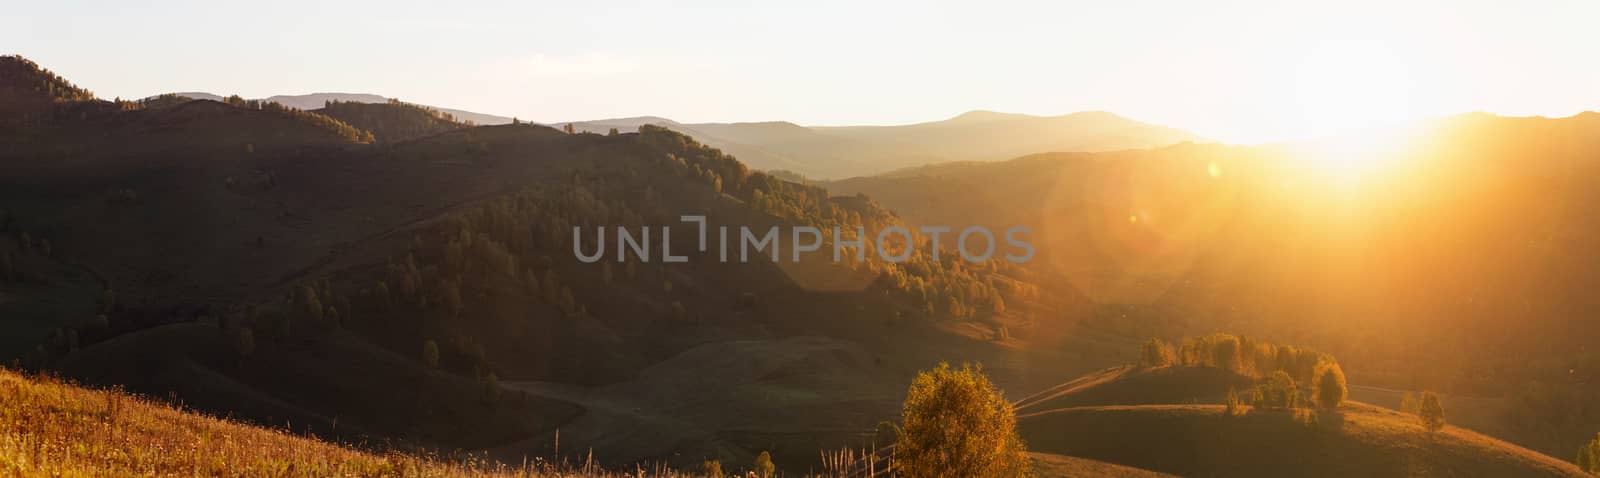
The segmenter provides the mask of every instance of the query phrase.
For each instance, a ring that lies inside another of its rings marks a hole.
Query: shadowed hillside
[[[697,242],[680,215],[706,215],[715,225],[862,230],[869,237],[900,220],[866,197],[833,197],[824,190],[755,172],[728,154],[661,127],[619,135],[571,134],[531,124],[461,127],[435,132],[384,123],[393,105],[348,106],[387,112],[343,116],[361,127],[322,114],[237,98],[189,101],[165,97],[93,114],[52,118],[20,132],[39,141],[9,143],[0,156],[0,209],[5,211],[3,251],[11,270],[0,290],[26,298],[0,304],[28,313],[14,320],[24,335],[0,353],[32,369],[54,370],[93,383],[179,399],[203,410],[268,424],[290,421],[325,437],[389,439],[416,446],[488,450],[508,461],[545,453],[557,427],[610,463],[662,459],[684,467],[709,457],[747,463],[757,452],[782,449],[774,461],[797,470],[815,463],[815,451],[857,445],[866,425],[891,415],[904,377],[945,357],[990,360],[1010,349],[1004,332],[1035,310],[1028,285],[1009,275],[1009,265],[937,261],[919,245],[892,240],[888,247],[912,249],[907,263],[894,264],[865,249],[859,259],[832,262],[830,242],[802,261],[728,263],[709,252],[664,265],[653,245],[650,259],[580,263],[572,250],[596,247],[595,228],[670,226],[673,251]],[[638,403],[641,390],[671,390],[690,379],[722,374],[730,381],[685,388],[684,401]],[[642,422],[667,433],[660,442],[612,439]],[[348,137],[350,130],[383,142],[389,134],[420,137],[379,145]],[[725,348],[734,362],[704,355]],[[1020,376],[1020,364],[996,369]],[[796,337],[823,338],[826,347]]]

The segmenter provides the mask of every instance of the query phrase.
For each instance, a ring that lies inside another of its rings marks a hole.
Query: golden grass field
[[[472,476],[621,476],[577,466],[556,466],[539,461],[516,467],[493,465],[478,460],[364,451],[233,421],[187,412],[179,408],[115,391],[86,389],[46,377],[28,377],[0,369],[0,476],[96,477],[101,476],[249,476],[253,477],[324,476],[463,477]],[[646,470],[645,476],[680,476],[669,470]]]

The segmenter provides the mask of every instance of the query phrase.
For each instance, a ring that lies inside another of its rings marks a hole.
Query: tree
[[[1212,344],[1212,363],[1215,367],[1230,371],[1236,371],[1240,369],[1240,344],[1238,338],[1231,335],[1217,334],[1208,338]]]
[[[772,478],[775,474],[775,466],[771,458],[770,452],[762,451],[755,460],[753,467],[754,473],[760,478]]]
[[[434,340],[430,339],[424,341],[422,348],[422,359],[425,364],[432,368],[436,368],[439,366],[440,352],[438,345]]]
[[[1298,390],[1292,377],[1282,371],[1276,371],[1262,382],[1256,386],[1254,393],[1254,406],[1259,409],[1268,410],[1294,408],[1298,405]]]
[[[724,478],[720,461],[714,460],[705,460],[702,465],[702,473],[709,478]]]
[[[1319,406],[1329,409],[1337,409],[1347,397],[1347,386],[1345,377],[1340,366],[1333,362],[1329,362],[1319,368],[1318,375],[1314,382],[1316,388],[1314,396]]]
[[[314,288],[310,286],[303,286],[301,293],[304,307],[308,317],[315,321],[319,321],[323,318],[325,311],[320,301]]]
[[[1437,395],[1430,391],[1422,391],[1419,407],[1419,417],[1424,425],[1430,432],[1442,429],[1446,423],[1444,409]]]
[[[1600,435],[1596,439],[1591,440],[1579,448],[1575,462],[1579,469],[1591,475],[1600,476]]]
[[[1242,415],[1242,402],[1236,391],[1233,387],[1230,387],[1226,396],[1225,403],[1225,416],[1232,417]]]
[[[1142,345],[1141,362],[1141,366],[1151,368],[1168,366],[1173,364],[1174,360],[1174,354],[1171,345],[1158,338],[1151,338]]]
[[[1411,392],[1405,392],[1402,396],[1400,403],[1400,411],[1407,414],[1418,415],[1420,414],[1420,407],[1416,396],[1417,395]]]
[[[942,363],[936,368],[919,374],[909,388],[902,412],[902,432],[897,443],[896,455],[902,475],[911,478],[938,477],[973,478],[982,477],[1020,477],[1032,475],[1024,444],[1016,434],[1014,409],[978,367],[967,365],[958,370]]]

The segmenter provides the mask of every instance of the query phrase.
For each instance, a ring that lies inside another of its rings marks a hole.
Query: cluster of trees
[[[1177,348],[1160,338],[1150,338],[1140,348],[1140,365],[1149,368],[1175,366],[1216,368],[1259,379],[1256,385],[1250,392],[1248,400],[1257,410],[1308,410],[1307,419],[1314,420],[1313,406],[1325,409],[1336,409],[1345,402],[1348,395],[1348,386],[1342,367],[1331,355],[1307,349],[1256,341],[1246,337],[1218,333],[1199,337],[1184,337]],[[1241,414],[1243,401],[1236,390],[1230,389],[1226,398],[1227,414]],[[1308,396],[1302,388],[1311,390]]]
[[[136,103],[139,109],[158,109],[171,107],[194,101],[194,99],[173,93],[163,94],[138,100]]]
[[[7,66],[0,69],[0,82],[9,85],[25,86],[35,92],[44,93],[50,100],[58,102],[72,102],[91,101],[96,98],[93,93],[70,82],[55,73],[20,55],[0,56],[0,62]]]
[[[373,143],[375,139],[372,133],[352,126],[342,121],[324,115],[289,107],[276,102],[270,102],[259,100],[248,100],[236,95],[231,95],[223,101],[228,104],[240,108],[272,112],[303,122],[331,132],[339,137],[349,141],[361,143]]]
[[[60,119],[87,117],[90,113],[98,113],[113,106],[109,103],[97,101],[92,93],[71,83],[52,72],[21,56],[0,56],[0,96],[8,99],[3,106],[6,114],[0,115],[0,132],[13,128],[26,129]]]
[[[465,127],[452,116],[434,109],[389,98],[387,103],[381,104],[335,101],[325,102],[324,107],[313,112],[356,126],[370,133],[375,141],[390,142],[420,137]]]
[[[1145,342],[1141,349],[1141,365],[1147,367],[1160,367],[1174,365],[1190,367],[1212,367],[1259,378],[1270,376],[1273,372],[1282,371],[1300,383],[1310,383],[1316,376],[1323,365],[1338,363],[1331,355],[1314,350],[1286,345],[1255,341],[1248,337],[1219,333],[1200,337],[1185,337],[1175,346],[1158,338],[1152,338]]]

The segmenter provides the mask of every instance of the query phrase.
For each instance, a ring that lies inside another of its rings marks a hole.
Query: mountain
[[[391,99],[380,95],[357,93],[312,93],[300,95],[274,95],[261,100],[265,102],[276,102],[292,108],[304,110],[313,110],[323,108],[325,103],[333,101],[351,103],[380,104],[388,103]],[[454,109],[422,105],[418,105],[448,114],[456,120],[462,122],[470,122],[481,125],[496,125],[512,123],[513,118]],[[223,97],[215,94],[202,92],[183,92],[176,95],[197,99],[207,99],[215,101],[223,101]]]
[[[871,126],[817,127],[819,132],[866,141],[910,146],[940,157],[945,161],[990,161],[1008,159],[1027,154],[1047,152],[1093,152],[1151,148],[1186,142],[1201,142],[1205,139],[1184,131],[1142,123],[1105,112],[1084,112],[1048,117],[980,111],[973,111],[947,120],[900,126]],[[888,169],[908,166],[903,163]]]
[[[576,130],[604,133],[613,127],[621,131],[635,131],[640,124],[654,124],[679,131],[735,155],[760,170],[785,170],[821,180],[873,174],[915,165],[957,161],[988,161],[1006,159],[1025,154],[1055,151],[1106,151],[1149,148],[1205,140],[1188,132],[1134,121],[1105,112],[1089,112],[1049,117],[979,111],[973,111],[947,120],[899,126],[808,127],[782,121],[739,123],[681,123],[664,118],[644,117],[572,122]]]

